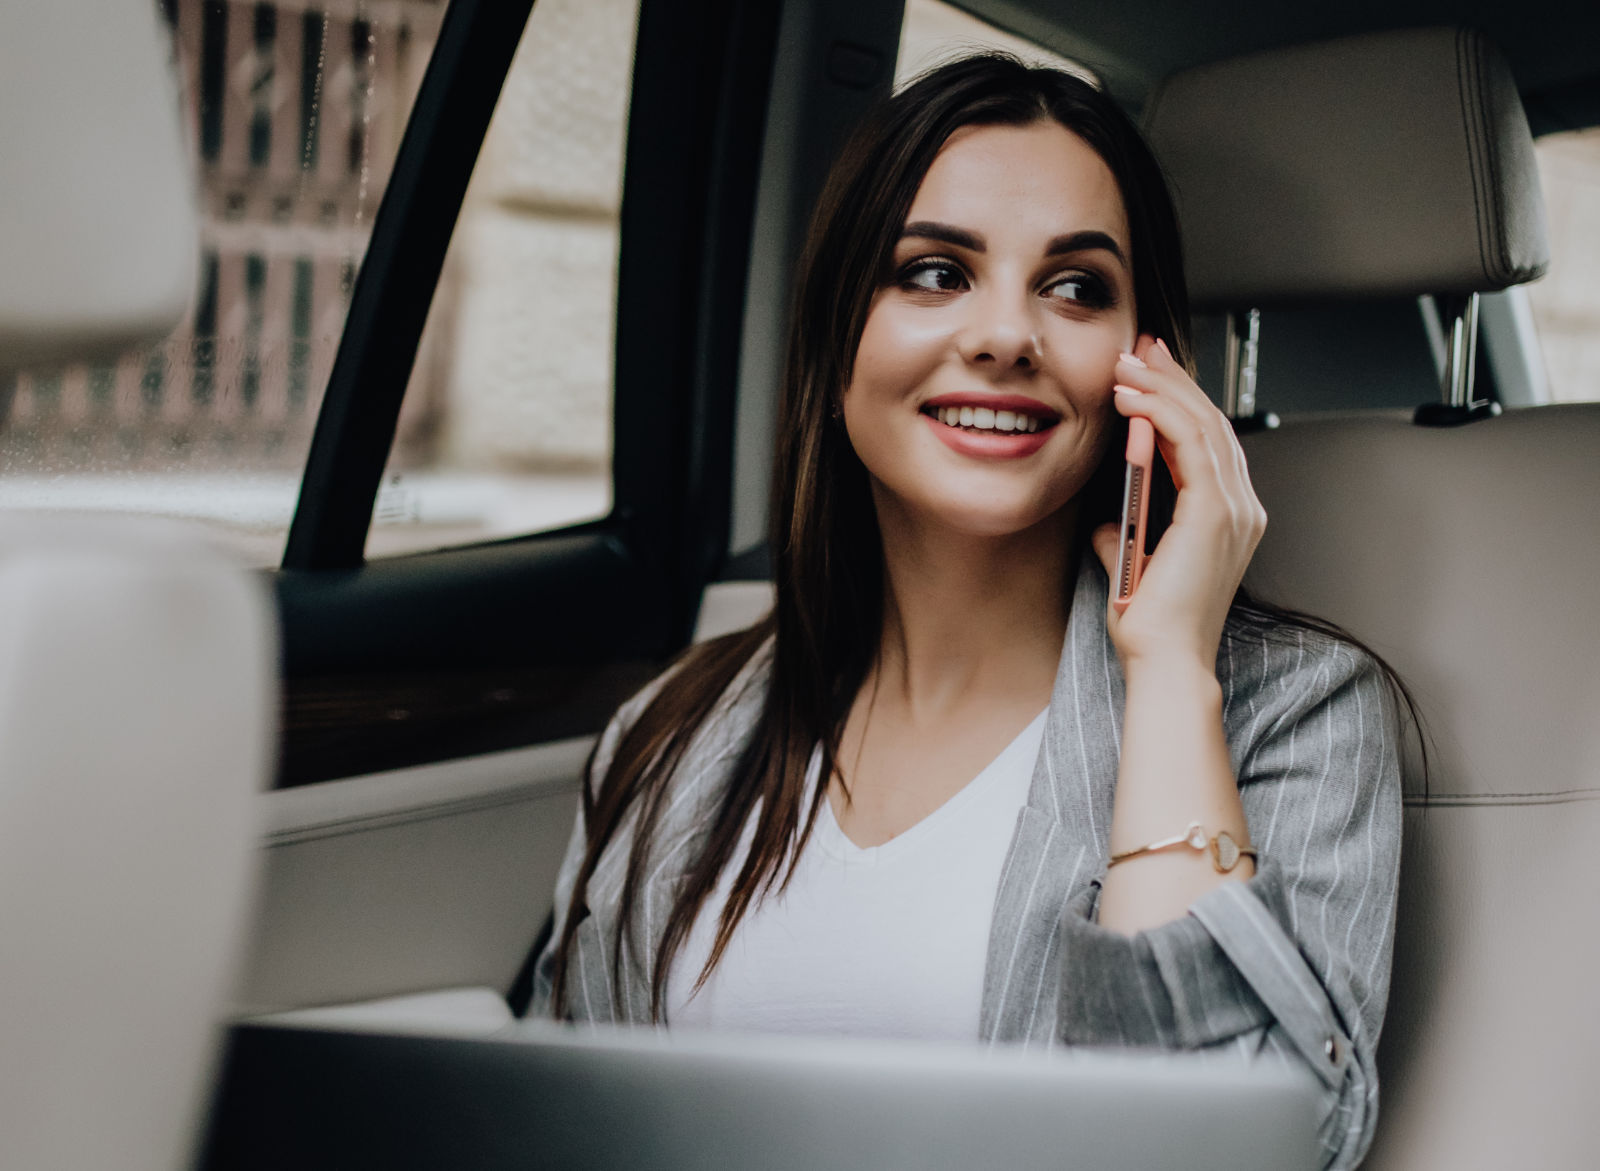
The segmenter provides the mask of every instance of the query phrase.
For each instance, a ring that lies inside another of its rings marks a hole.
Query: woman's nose
[[[997,374],[1014,370],[1029,370],[1037,367],[1040,359],[1039,331],[1027,296],[992,289],[970,297],[968,302],[972,315],[961,335],[959,345],[962,355],[967,362],[987,368]]]

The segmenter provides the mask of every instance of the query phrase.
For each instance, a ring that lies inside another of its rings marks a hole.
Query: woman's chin
[[[1001,540],[1036,533],[1044,537],[1052,534],[1052,527],[1048,522],[1062,513],[1064,505],[1051,506],[1031,500],[1014,502],[988,502],[982,506],[974,506],[971,501],[941,501],[919,511],[927,527],[948,531],[951,535],[965,538]]]
[[[1015,467],[952,468],[941,461],[916,467],[915,473],[887,481],[873,477],[875,502],[881,527],[887,537],[896,529],[927,534],[944,533],[957,538],[996,540],[1019,536],[1037,529],[1047,537],[1057,531],[1051,520],[1065,517],[1082,485],[1072,476],[1018,475]]]

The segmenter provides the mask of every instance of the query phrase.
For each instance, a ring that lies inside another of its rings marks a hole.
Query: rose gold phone
[[[1121,518],[1119,547],[1115,576],[1113,606],[1119,614],[1125,610],[1137,587],[1146,561],[1145,536],[1148,508],[1149,483],[1155,448],[1153,427],[1149,420],[1142,417],[1134,417],[1129,420],[1126,460],[1125,487]]]

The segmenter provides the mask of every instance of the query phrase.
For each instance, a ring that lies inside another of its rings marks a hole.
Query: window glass
[[[1011,53],[1032,64],[1050,65],[1077,73],[1092,81],[1097,80],[1090,71],[1078,63],[1060,56],[1031,41],[1000,29],[942,0],[906,0],[895,82],[898,87],[921,72],[950,58],[981,50],[998,50]]]
[[[0,392],[0,497],[7,507],[108,509],[191,517],[209,523],[252,564],[271,565],[280,558],[320,400],[339,341],[353,283],[403,129],[441,22],[445,0],[328,1],[162,0],[161,8],[173,26],[188,125],[200,178],[202,247],[197,296],[188,320],[163,343],[101,364],[22,374]]]
[[[1547,208],[1551,264],[1546,276],[1526,287],[1540,343],[1552,401],[1600,400],[1600,127],[1583,130],[1545,136],[1535,142],[1541,181]]]
[[[428,319],[367,541],[369,558],[536,532],[601,517],[610,511],[613,347],[621,181],[638,0],[539,0],[530,17],[472,177]]]

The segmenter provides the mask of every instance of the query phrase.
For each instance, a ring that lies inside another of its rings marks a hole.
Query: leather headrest
[[[198,271],[199,231],[194,174],[185,140],[170,34],[155,3],[107,3],[102,0],[51,0],[47,3],[5,4],[0,29],[0,378],[12,371],[111,356],[128,347],[162,338],[178,323],[190,303]]]
[[[1182,222],[1190,295],[1197,308],[1239,308],[1289,301],[1364,296],[1468,293],[1493,290],[1537,278],[1549,264],[1544,209],[1530,132],[1510,70],[1496,47],[1472,30],[1433,28],[1369,34],[1254,54],[1177,73],[1162,83],[1147,109],[1144,127],[1174,189]]]

